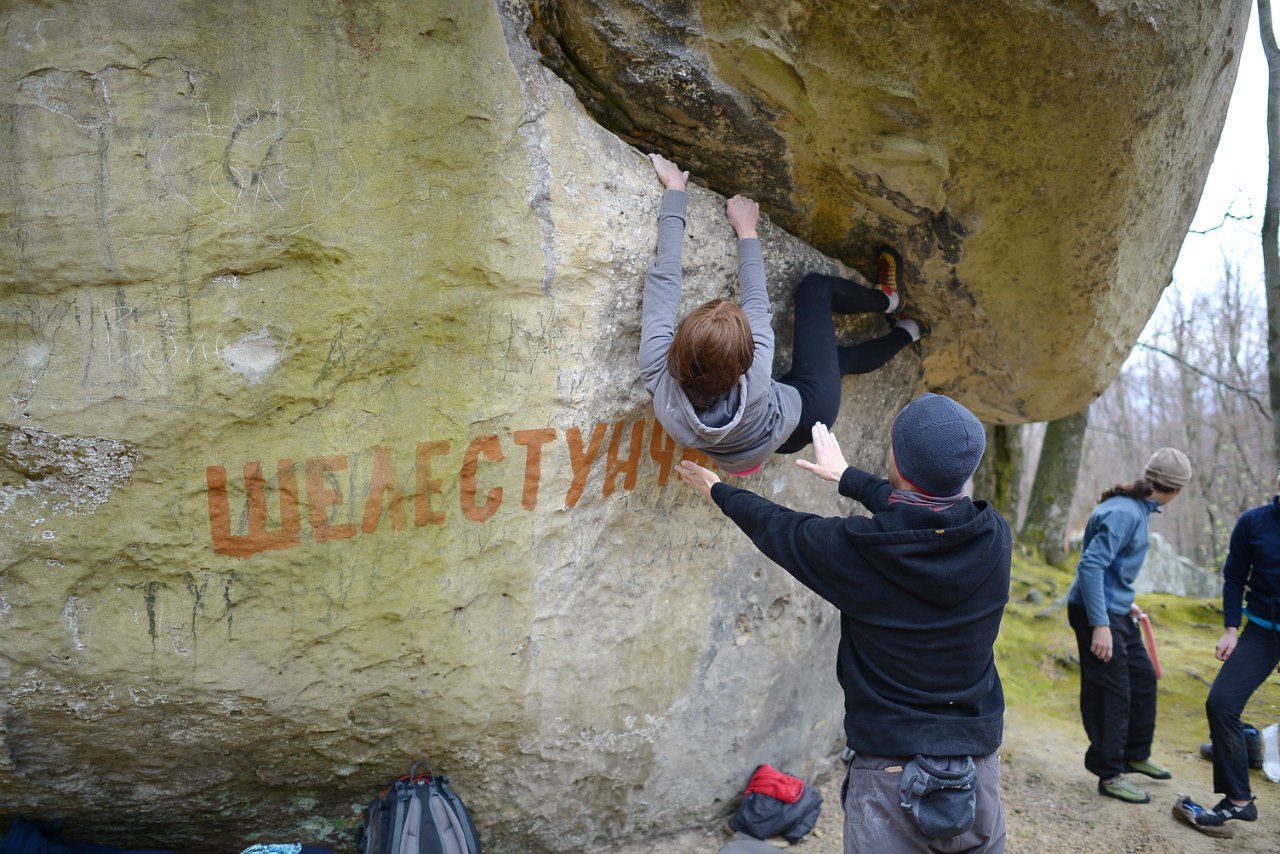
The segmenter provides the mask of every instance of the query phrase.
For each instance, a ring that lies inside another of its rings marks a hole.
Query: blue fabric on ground
[[[0,844],[0,854],[173,854],[173,852],[150,849],[125,849],[83,841],[62,839],[57,834],[42,829],[37,823],[22,819],[14,819]]]

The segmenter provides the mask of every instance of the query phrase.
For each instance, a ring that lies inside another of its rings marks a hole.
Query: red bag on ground
[[[765,794],[787,803],[795,803],[801,799],[805,783],[799,779],[781,772],[766,763],[758,767],[751,777],[747,788],[743,794],[759,793]]]

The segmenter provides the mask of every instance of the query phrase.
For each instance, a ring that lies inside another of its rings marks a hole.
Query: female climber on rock
[[[774,339],[760,243],[757,236],[759,205],[739,194],[727,201],[726,215],[738,238],[740,304],[720,298],[703,303],[676,324],[682,289],[681,257],[688,197],[686,190],[688,173],[660,155],[651,154],[650,158],[665,190],[659,211],[656,259],[647,274],[643,294],[640,370],[644,386],[654,400],[656,418],[680,445],[703,452],[729,473],[741,477],[756,472],[773,453],[791,454],[809,445],[814,423],[834,424],[840,404],[841,376],[876,370],[909,344],[928,334],[928,325],[903,314],[902,261],[894,250],[880,249],[877,261],[877,288],[867,288],[845,278],[808,273],[797,287],[792,365],[789,374],[773,380]],[[855,346],[837,346],[832,314],[877,313],[896,316],[891,332]]]

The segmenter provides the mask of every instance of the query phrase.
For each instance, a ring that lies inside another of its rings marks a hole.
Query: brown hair
[[[753,338],[748,320],[738,303],[716,298],[696,308],[679,323],[667,354],[666,366],[697,411],[709,408],[717,398],[731,390],[743,374],[751,367],[754,356]]]
[[[1156,484],[1144,477],[1127,484],[1118,484],[1103,493],[1099,499],[1099,503],[1115,496],[1120,495],[1136,499],[1145,499],[1150,497],[1156,488]],[[1163,489],[1167,492],[1171,490]]]

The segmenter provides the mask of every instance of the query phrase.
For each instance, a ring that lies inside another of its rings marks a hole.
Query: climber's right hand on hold
[[[757,237],[757,228],[759,220],[759,205],[751,199],[741,195],[735,195],[726,202],[726,214],[739,239],[752,238]]]
[[[654,153],[648,155],[654,167],[659,179],[665,188],[685,191],[687,187],[688,171],[681,171],[677,165],[658,154]]]

